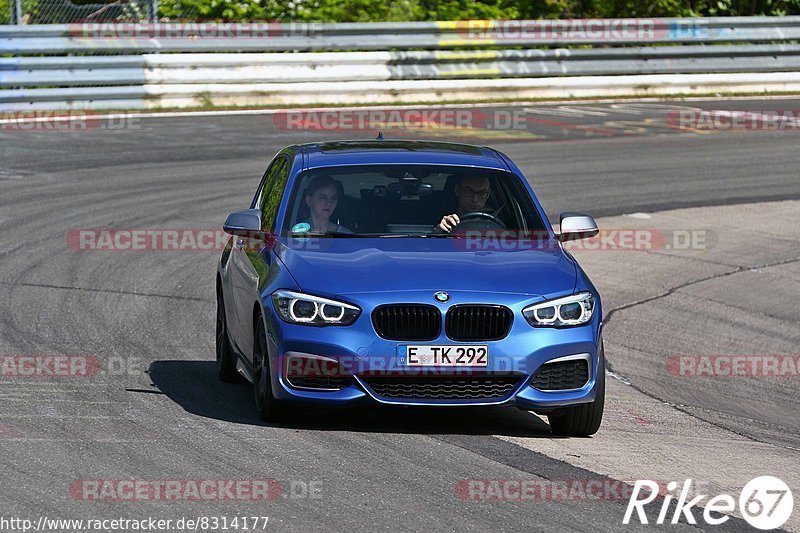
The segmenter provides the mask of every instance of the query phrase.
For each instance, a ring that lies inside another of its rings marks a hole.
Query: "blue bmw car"
[[[519,168],[505,155],[494,149],[453,143],[379,140],[312,143],[287,147],[275,156],[262,178],[248,208],[229,214],[223,229],[232,236],[222,254],[217,271],[216,361],[221,380],[252,382],[257,411],[265,421],[289,414],[300,405],[348,406],[366,402],[407,406],[483,406],[509,404],[547,416],[554,434],[586,437],[600,429],[604,403],[604,365],[601,300],[598,292],[562,242],[595,236],[599,231],[592,217],[576,213],[562,213],[557,234]]]

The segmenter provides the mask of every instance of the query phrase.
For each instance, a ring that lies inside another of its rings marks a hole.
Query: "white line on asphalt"
[[[415,104],[366,106],[290,108],[268,109],[241,109],[201,111],[131,112],[96,114],[87,110],[92,120],[118,119],[130,117],[147,118],[169,118],[266,115],[297,112],[342,111],[399,109],[462,108],[509,107],[567,105],[603,104],[642,102],[646,103],[653,102],[669,103],[705,101],[733,101],[740,100],[749,101],[766,100],[797,99],[797,95],[766,95],[758,96],[706,97],[700,96],[673,100],[662,98],[617,99],[577,100],[565,100],[534,102],[526,101],[512,101],[491,103],[435,104],[413,105]],[[58,114],[80,112],[85,110],[74,109],[63,111],[25,111],[21,113],[35,115],[30,117],[6,118],[0,119],[0,124],[12,124],[44,122],[86,121],[87,114],[65,115]],[[34,116],[41,112],[54,114],[52,116]],[[0,117],[7,116],[16,112],[2,112]]]

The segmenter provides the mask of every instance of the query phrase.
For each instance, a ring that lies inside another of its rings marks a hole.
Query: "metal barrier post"
[[[150,3],[150,22],[155,23],[158,21],[158,0],[151,0]]]

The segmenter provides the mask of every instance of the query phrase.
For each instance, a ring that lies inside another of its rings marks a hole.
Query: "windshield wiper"
[[[375,237],[384,238],[464,238],[464,235],[459,234],[443,233],[399,233],[397,234],[386,234],[378,235]]]
[[[464,238],[463,234],[441,233],[397,233],[375,234],[358,234],[332,231],[323,233],[317,232],[307,232],[293,233],[289,236],[296,238],[321,237],[346,238]]]
[[[316,237],[350,238],[359,238],[368,237],[368,235],[334,231],[324,232],[325,233],[317,232],[304,232],[292,233],[291,237],[297,238]]]
[[[453,238],[462,239],[466,237],[462,234],[450,233],[446,233],[430,233],[425,235],[425,237],[434,238]]]

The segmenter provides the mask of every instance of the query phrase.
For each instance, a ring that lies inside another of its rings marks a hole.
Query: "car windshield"
[[[546,235],[545,227],[528,192],[517,176],[509,172],[482,168],[434,165],[375,165],[327,167],[305,171],[298,176],[289,197],[289,205],[283,229],[286,234],[309,233],[340,237],[457,236],[471,230],[508,230],[519,236]],[[439,226],[442,217],[456,214],[459,223],[451,231],[443,231]]]

